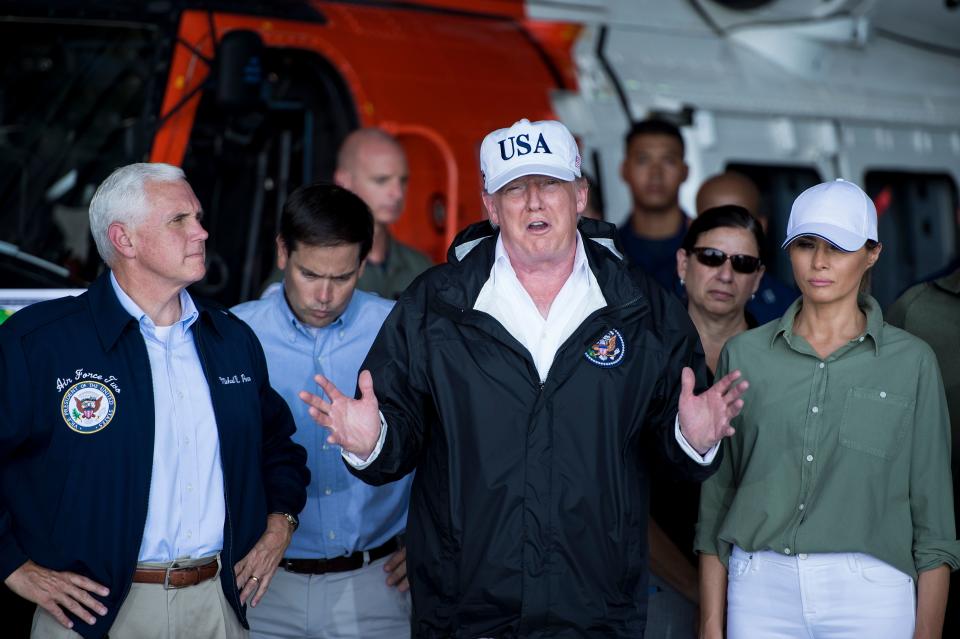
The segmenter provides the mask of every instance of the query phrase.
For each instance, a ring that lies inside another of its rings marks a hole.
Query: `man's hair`
[[[632,124],[625,137],[625,149],[629,149],[631,142],[637,137],[643,135],[663,135],[675,138],[679,142],[681,149],[681,154],[685,153],[685,144],[679,128],[671,122],[658,118],[649,118]]]
[[[147,200],[146,187],[148,183],[167,183],[180,181],[186,179],[182,169],[168,164],[160,163],[135,163],[115,169],[98,187],[89,205],[90,230],[101,258],[109,267],[117,256],[107,232],[110,225],[116,222],[128,224],[135,227],[145,220],[151,207]]]
[[[763,262],[764,248],[764,233],[761,224],[745,208],[735,205],[724,205],[707,209],[690,224],[681,246],[688,253],[694,248],[700,235],[717,228],[741,228],[750,231],[753,235],[758,247],[758,256]]]
[[[298,243],[310,246],[325,247],[346,244],[359,244],[361,262],[368,254],[373,243],[374,223],[370,210],[363,200],[348,190],[329,183],[317,183],[299,187],[287,199],[281,212],[279,235],[289,254],[296,250]]]

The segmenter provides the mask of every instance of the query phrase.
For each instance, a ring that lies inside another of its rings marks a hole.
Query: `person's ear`
[[[760,283],[761,285],[763,275],[765,271],[765,265],[761,264],[755,274],[755,281],[752,292],[751,290],[752,295],[756,293],[759,289]]]
[[[285,270],[288,264],[289,256],[286,244],[279,234],[276,237],[277,261],[277,268],[281,270]]]
[[[488,215],[490,221],[494,224],[499,226],[500,224],[499,211],[497,207],[496,199],[495,195],[487,193],[486,191],[482,191],[481,195],[483,203]]]
[[[343,169],[336,169],[333,176],[334,183],[342,188],[353,191],[353,177],[351,172]]]
[[[681,280],[686,280],[686,272],[689,260],[689,257],[686,251],[682,247],[676,251],[676,266],[678,278]]]
[[[136,257],[136,251],[135,242],[127,225],[120,222],[113,222],[108,227],[107,232],[107,236],[115,252],[127,258],[132,258]]]
[[[882,244],[878,243],[874,249],[867,249],[867,269],[872,268],[878,260],[882,250]]]

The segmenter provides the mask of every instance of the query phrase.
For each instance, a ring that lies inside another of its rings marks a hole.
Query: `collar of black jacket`
[[[448,262],[451,267],[447,272],[447,277],[439,292],[443,300],[461,309],[472,308],[481,289],[489,277],[493,264],[496,241],[499,231],[486,221],[470,225],[458,234],[448,251]],[[599,284],[609,306],[619,306],[643,297],[643,293],[629,273],[627,263],[617,242],[616,226],[589,218],[580,218],[578,229],[584,241],[584,247],[588,262]]]
[[[132,324],[139,330],[134,319],[121,304],[114,291],[109,276],[109,271],[104,271],[89,287],[87,295],[94,324],[103,350],[109,350],[113,348],[126,328]],[[228,321],[229,312],[193,297],[200,316],[198,321],[207,323],[222,335],[223,331],[222,322]]]

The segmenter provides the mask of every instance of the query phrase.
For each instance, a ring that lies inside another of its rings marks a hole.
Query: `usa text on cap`
[[[528,175],[544,175],[567,181],[571,181],[581,176],[581,160],[576,142],[566,127],[559,122],[550,120],[532,122],[523,118],[510,127],[496,130],[488,134],[481,143],[480,160],[486,193],[494,193],[514,179]]]

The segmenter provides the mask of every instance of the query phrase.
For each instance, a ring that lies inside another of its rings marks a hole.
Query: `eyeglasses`
[[[709,267],[721,267],[727,259],[729,259],[733,270],[739,273],[746,274],[750,274],[756,272],[759,268],[761,264],[761,260],[757,257],[742,254],[728,255],[724,252],[718,249],[707,247],[695,247],[687,251],[696,255],[697,260],[702,264]]]

